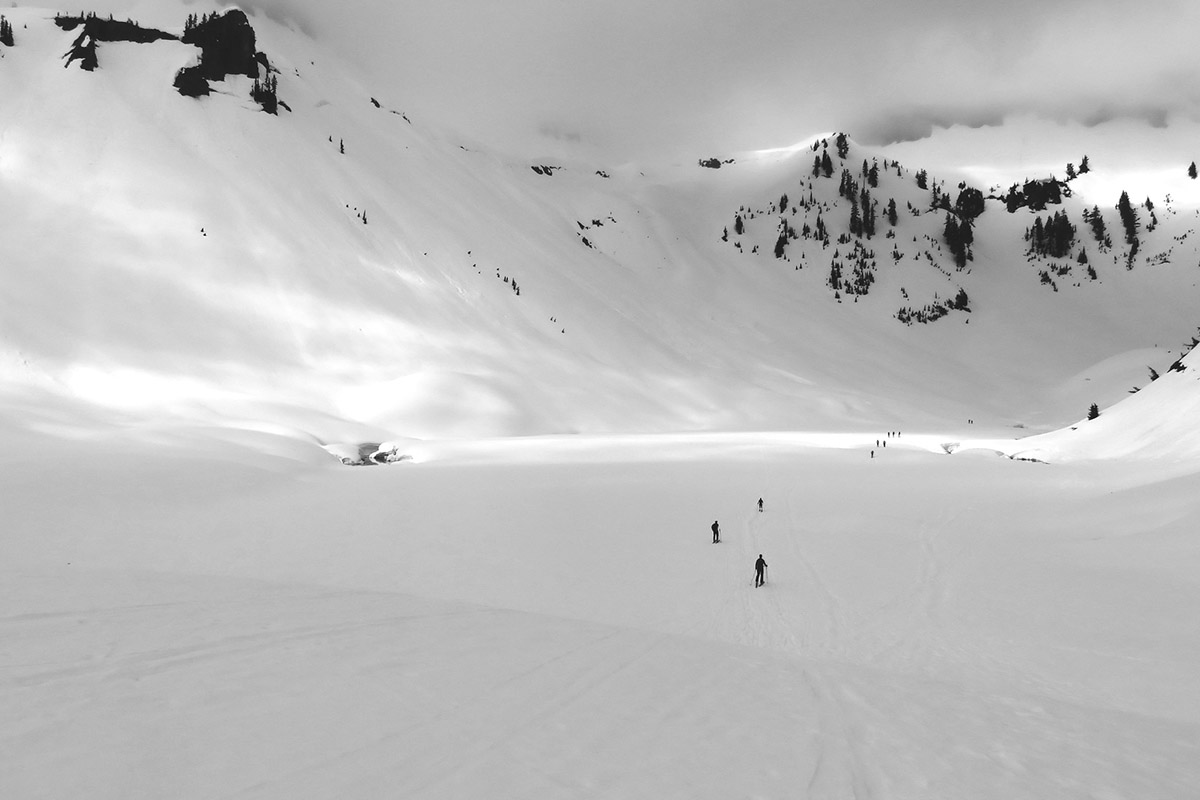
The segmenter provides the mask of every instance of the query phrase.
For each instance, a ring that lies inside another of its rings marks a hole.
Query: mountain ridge
[[[65,46],[43,12],[18,8],[21,35],[0,64],[0,79],[17,112],[2,131],[10,195],[4,209],[25,262],[16,267],[1,329],[10,357],[6,381],[23,386],[34,372],[65,395],[107,398],[126,411],[183,416],[288,402],[328,416],[379,427],[385,434],[427,436],[568,432],[863,427],[890,419],[918,425],[971,417],[997,427],[1052,427],[1074,417],[1054,403],[1063,379],[1118,353],[1162,345],[1162,369],[1178,354],[1167,345],[1194,326],[1195,286],[1179,262],[1194,257],[1186,213],[1170,203],[1143,252],[1172,237],[1174,262],[1119,270],[1092,255],[1097,282],[1063,259],[1029,260],[1022,234],[1034,216],[1006,213],[991,199],[975,224],[970,261],[959,269],[949,254],[943,212],[903,166],[880,177],[902,216],[894,230],[878,216],[869,240],[851,234],[852,200],[835,192],[843,168],[863,187],[861,163],[892,164],[885,150],[848,143],[831,176],[811,177],[813,145],[760,154],[736,154],[717,171],[696,165],[616,166],[568,160],[529,163],[487,151],[410,118],[307,35],[256,16],[253,24],[291,110],[276,118],[260,112],[250,76],[228,76],[208,99],[180,98],[170,79],[194,59],[194,47],[105,43],[96,74],[49,69]],[[831,285],[832,265],[852,277],[860,247],[873,250],[873,276],[864,293]],[[954,301],[961,290],[970,304],[928,325],[906,328],[895,317]],[[828,242],[802,237],[802,201],[830,219]],[[774,259],[783,193],[796,234]],[[753,209],[739,253],[726,231],[744,209]],[[1125,373],[1095,393],[1106,406],[1128,386]],[[953,178],[932,183],[945,196],[962,194]],[[1063,207],[1079,215],[1083,201],[1067,198]]]

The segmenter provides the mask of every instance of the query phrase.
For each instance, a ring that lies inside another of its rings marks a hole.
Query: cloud
[[[720,0],[608,0],[587,3],[556,0],[340,0],[244,0],[244,9],[298,27],[355,62],[371,82],[373,91],[411,114],[458,129],[467,137],[518,153],[578,141],[614,159],[676,157],[787,145],[818,131],[843,130],[865,142],[905,141],[953,125],[980,126],[1024,112],[1091,124],[1128,116],[1165,123],[1174,118],[1200,116],[1200,50],[1191,40],[1200,23],[1200,3],[1183,0],[1011,0],[1001,3],[940,0],[754,0],[733,4]],[[160,0],[83,0],[105,10],[140,9],[149,14]]]

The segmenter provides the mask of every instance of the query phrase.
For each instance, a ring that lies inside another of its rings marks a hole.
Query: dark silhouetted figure
[[[711,527],[713,535],[712,543],[719,543],[720,539],[720,531],[718,522],[714,521]]]
[[[760,497],[758,501],[758,509],[761,513],[763,511],[764,503],[763,499]]]
[[[755,563],[756,578],[755,579],[755,586],[758,587],[765,583],[765,579],[764,575],[765,569],[768,566],[760,553]]]

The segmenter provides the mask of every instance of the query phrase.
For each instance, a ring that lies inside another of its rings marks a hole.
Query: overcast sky
[[[442,120],[501,146],[522,146],[534,135],[576,139],[610,153],[638,156],[783,146],[820,131],[844,129],[863,142],[884,143],[926,136],[933,125],[996,123],[1007,114],[1032,111],[1059,119],[1091,123],[1128,114],[1160,125],[1173,115],[1195,117],[1200,106],[1200,3],[1193,0],[776,0],[503,0],[341,0],[254,0],[245,6],[292,16],[324,37],[347,37],[363,67],[391,83],[395,104]]]
[[[1008,115],[1032,112],[1061,122],[1095,123],[1129,117],[1156,126],[1200,120],[1200,2],[1192,0],[666,0],[242,0],[246,11],[288,19],[355,59],[390,105],[517,154],[554,153],[561,143],[577,143],[612,158],[680,157],[784,146],[820,132],[842,129],[866,144],[920,139],[937,126],[998,124]],[[86,0],[83,7],[150,12],[155,0]],[[197,11],[218,6],[196,0]]]

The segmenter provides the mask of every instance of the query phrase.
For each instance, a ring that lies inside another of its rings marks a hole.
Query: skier
[[[758,509],[761,513],[763,510],[764,502],[762,498],[760,497],[758,501]]]
[[[720,531],[718,522],[714,521],[711,527],[713,535],[712,543],[719,543],[720,539]]]
[[[766,583],[764,575],[765,568],[768,566],[760,553],[755,563],[755,569],[756,573],[755,586],[758,587]]]

